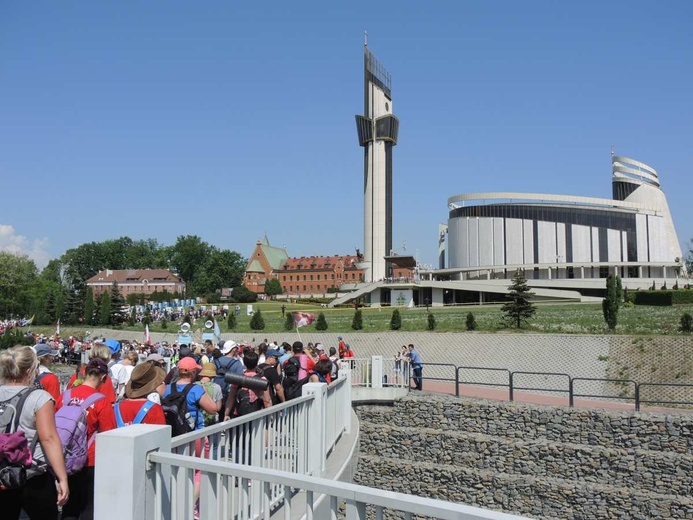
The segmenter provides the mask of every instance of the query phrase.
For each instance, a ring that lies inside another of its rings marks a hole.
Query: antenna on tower
[[[364,46],[368,47],[367,46],[368,44],[367,31],[367,30],[364,30]]]
[[[614,145],[611,145],[611,155],[613,158],[614,154]]]

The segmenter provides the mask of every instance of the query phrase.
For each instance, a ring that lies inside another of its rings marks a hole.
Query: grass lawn
[[[537,306],[536,315],[522,331],[538,333],[599,334],[609,333],[604,321],[600,304],[546,304]],[[621,307],[615,334],[638,335],[679,334],[678,328],[681,315],[686,312],[693,314],[693,304],[671,307],[655,307],[651,306]],[[480,332],[517,332],[517,329],[506,327],[501,323],[500,305],[477,306],[478,305],[459,307],[431,308],[437,323],[436,332],[460,332],[466,330],[465,324],[467,313],[473,313]],[[333,309],[307,304],[286,304],[286,312],[301,311],[316,313],[324,312],[328,325],[328,332],[350,332],[354,312],[352,308]],[[265,323],[264,333],[275,333],[284,331],[285,318],[281,314],[282,302],[257,302],[252,305],[255,311],[261,310]],[[378,332],[390,330],[391,308],[363,308],[363,332]],[[425,331],[427,326],[427,314],[425,308],[413,309],[400,308],[403,331]],[[246,307],[243,303],[234,332],[252,333],[249,325],[250,317],[245,314]],[[150,326],[150,331],[176,333],[178,329],[177,324],[171,322],[165,330],[157,323]],[[61,335],[83,334],[84,328],[73,328],[64,326]],[[52,327],[32,327],[33,330],[49,335],[55,331]],[[133,327],[123,326],[122,330],[143,331],[143,325]],[[229,332],[226,322],[219,322],[221,332]],[[315,324],[300,330],[310,332],[315,330]],[[199,321],[192,329],[196,329],[203,324]]]

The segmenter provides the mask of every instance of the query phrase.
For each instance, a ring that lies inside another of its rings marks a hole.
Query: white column
[[[324,383],[306,383],[302,389],[302,395],[313,395],[314,399],[311,405],[310,411],[309,422],[311,429],[310,433],[311,443],[311,447],[305,446],[308,451],[308,470],[311,475],[317,477],[321,477],[326,469],[326,427],[324,419],[326,415],[326,399],[327,385]],[[317,445],[312,442],[312,438],[317,440]]]
[[[169,453],[171,449],[171,430],[169,426],[139,424],[113,430],[96,435],[95,493],[94,517],[99,520],[148,520],[154,518],[155,493],[153,472],[147,468],[146,457],[149,452],[158,451]],[[169,483],[168,471],[162,480]]]
[[[383,388],[383,356],[372,356],[371,362],[372,378],[372,388]]]
[[[348,367],[344,368],[340,368],[338,375],[339,378],[346,378],[343,396],[343,401],[341,404],[341,410],[344,415],[343,419],[344,423],[344,432],[347,434],[351,433],[351,411],[352,407],[351,403],[352,387],[351,370]]]

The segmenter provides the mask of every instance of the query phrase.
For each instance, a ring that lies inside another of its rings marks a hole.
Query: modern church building
[[[609,273],[622,277],[625,287],[646,288],[654,284],[658,288],[666,282],[670,288],[683,273],[683,257],[665,195],[660,186],[658,174],[654,168],[633,159],[612,155],[613,199],[527,193],[494,192],[458,195],[448,199],[449,213],[447,236],[447,264],[441,272],[457,280],[510,279],[518,268],[531,280],[552,281],[540,285],[590,289],[593,284],[583,281],[606,278]]]

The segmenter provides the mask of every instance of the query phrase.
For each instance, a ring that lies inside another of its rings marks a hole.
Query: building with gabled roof
[[[121,294],[125,297],[130,294],[140,294],[149,295],[155,292],[168,292],[175,295],[185,293],[186,283],[177,275],[166,269],[111,270],[107,269],[101,271],[86,281],[86,286],[91,287],[95,298],[110,290],[114,282],[118,283]]]
[[[254,250],[248,261],[243,279],[243,285],[252,292],[259,294],[264,293],[265,283],[270,279],[277,278],[276,273],[289,258],[285,248],[271,246],[266,235],[262,240],[258,240]]]

